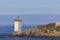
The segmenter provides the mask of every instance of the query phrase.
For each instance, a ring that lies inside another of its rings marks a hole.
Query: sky
[[[60,17],[59,19],[60,15],[60,0],[0,0],[0,25],[5,25],[14,24],[14,19],[17,17],[15,16],[19,16],[23,21],[23,24],[47,24],[47,23],[60,21]]]
[[[60,14],[60,0],[0,0],[0,15],[9,15],[7,14],[11,15],[14,14],[12,15],[17,14]]]

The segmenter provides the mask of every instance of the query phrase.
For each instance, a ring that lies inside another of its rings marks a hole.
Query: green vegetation
[[[39,24],[37,28],[42,29],[46,28],[47,29],[55,29],[55,26],[53,24],[50,24],[46,25],[42,25],[40,26]]]
[[[43,30],[47,30],[47,29],[51,32],[55,30],[58,31],[60,31],[60,26],[57,26],[57,28],[55,28],[55,24],[53,23],[49,23],[51,24],[43,25],[38,25],[38,27],[36,28]]]
[[[60,26],[57,26],[56,31],[60,31]]]

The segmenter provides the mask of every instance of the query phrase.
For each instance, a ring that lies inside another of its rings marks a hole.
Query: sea
[[[60,38],[48,37],[15,37],[7,36],[14,32],[14,26],[12,25],[1,25],[0,28],[0,40],[60,40]],[[23,25],[22,27],[22,31],[34,28],[34,27],[38,27],[35,25]]]

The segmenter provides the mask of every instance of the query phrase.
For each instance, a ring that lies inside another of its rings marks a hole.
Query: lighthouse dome
[[[21,20],[18,16],[14,21],[22,21],[22,18]]]

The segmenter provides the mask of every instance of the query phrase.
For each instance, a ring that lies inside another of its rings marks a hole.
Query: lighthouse
[[[18,34],[22,33],[22,18],[21,20],[18,16],[15,20],[14,18],[14,31],[17,35]]]

